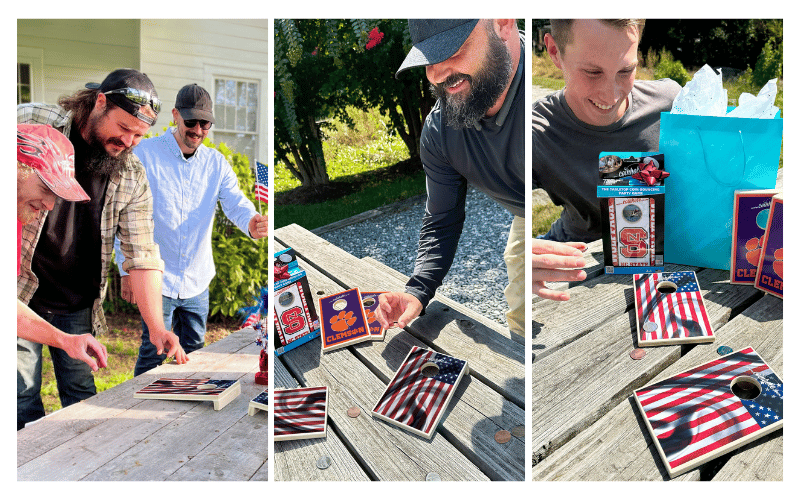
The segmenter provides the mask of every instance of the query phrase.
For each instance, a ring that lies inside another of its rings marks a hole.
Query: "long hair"
[[[61,96],[58,100],[58,105],[68,111],[73,111],[73,123],[80,128],[87,122],[89,116],[95,105],[98,93],[97,89],[81,89],[71,95]],[[117,106],[106,99],[106,107],[104,114]]]

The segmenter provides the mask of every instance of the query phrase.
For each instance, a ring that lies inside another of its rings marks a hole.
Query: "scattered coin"
[[[646,354],[645,350],[640,348],[636,348],[630,352],[630,357],[635,360],[639,360],[643,358]]]
[[[511,438],[511,434],[509,431],[505,430],[501,430],[496,432],[495,437],[496,442],[500,444],[504,444],[509,442]]]
[[[357,418],[360,414],[360,408],[359,408],[355,406],[350,408],[347,411],[347,415],[352,418]]]
[[[514,427],[511,431],[512,436],[519,438],[524,437],[525,433],[525,429],[523,425],[519,425],[519,426]]]
[[[434,472],[431,472],[426,475],[426,481],[441,481],[439,474]]]
[[[733,352],[733,350],[731,347],[723,345],[724,346],[720,346],[717,350],[717,353],[722,356],[729,354]]]
[[[648,321],[644,323],[643,327],[644,331],[650,333],[656,331],[658,327],[656,323],[649,321]]]
[[[318,469],[326,469],[331,465],[332,461],[329,456],[322,456],[317,460],[316,465]]]

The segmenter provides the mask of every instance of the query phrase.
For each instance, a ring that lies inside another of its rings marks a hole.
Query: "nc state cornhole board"
[[[710,342],[714,342],[715,336],[703,300],[698,281],[693,270],[680,272],[664,272],[641,274],[635,274],[633,278],[637,323],[638,346],[647,346]]]
[[[762,249],[764,245],[764,237],[767,226],[772,198],[779,191],[775,190],[748,190],[734,192],[734,206],[732,236],[731,267],[730,283],[753,285],[755,281]]]
[[[222,380],[206,378],[195,379],[179,378],[163,378],[157,380],[145,387],[134,393],[134,398],[143,399],[158,399],[188,401],[209,401],[213,402],[215,410],[220,410],[241,393],[241,383],[237,380]]]
[[[766,233],[764,237],[764,245],[759,264],[756,278],[755,287],[782,299],[783,288],[783,195],[777,195],[773,197]]]
[[[326,387],[311,387],[275,391],[274,400],[274,441],[280,441],[326,437],[328,392]]]
[[[273,289],[275,297],[274,312],[275,329],[274,342],[276,355],[280,355],[305,343],[319,336],[320,332],[320,323],[314,305],[305,271],[300,268],[295,251],[289,248],[275,254],[274,265],[274,282]]]
[[[373,340],[384,340],[385,336],[385,329],[380,324],[377,319],[376,312],[379,306],[378,297],[382,294],[388,292],[361,292],[362,302],[366,315],[366,319],[369,327],[370,337]]]
[[[319,299],[322,348],[323,353],[329,351],[371,339],[370,332],[361,296],[357,287],[349,290],[330,295]]]
[[[253,416],[260,410],[267,411],[269,410],[268,397],[268,388],[250,401],[248,409],[248,415]]]
[[[373,415],[392,424],[424,437],[430,439],[435,431],[461,379],[469,373],[468,362],[427,349],[414,346],[398,370],[372,411]]]
[[[783,385],[781,380],[750,346],[636,391],[634,397],[650,435],[671,478],[740,447],[783,427]]]

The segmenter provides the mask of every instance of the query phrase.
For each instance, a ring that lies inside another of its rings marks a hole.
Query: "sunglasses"
[[[183,120],[185,126],[189,129],[193,129],[199,123],[202,130],[209,130],[212,124],[210,121],[204,120],[194,119],[189,120]]]
[[[145,106],[150,105],[157,115],[160,111],[161,107],[161,101],[156,97],[151,96],[148,92],[133,88],[127,87],[125,88],[117,89],[105,92],[103,94],[122,94],[127,100],[140,106]]]

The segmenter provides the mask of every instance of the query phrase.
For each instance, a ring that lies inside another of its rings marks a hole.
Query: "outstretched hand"
[[[99,342],[90,334],[84,334],[80,335],[66,335],[63,339],[61,348],[71,357],[84,362],[91,367],[92,371],[96,372],[99,368],[103,368],[107,367],[107,351],[104,345]]]
[[[533,239],[532,276],[532,292],[542,298],[552,300],[565,301],[569,299],[569,293],[564,291],[552,290],[547,287],[545,282],[566,282],[581,281],[587,278],[586,272],[581,269],[587,264],[582,254],[587,248],[587,244],[580,242],[573,242],[563,243],[540,239]]]
[[[376,315],[379,322],[384,329],[395,327],[404,328],[409,322],[418,317],[423,308],[421,302],[414,296],[408,293],[400,292],[391,292],[382,294],[378,298],[379,306],[376,310]]]
[[[189,359],[179,342],[179,338],[173,333],[167,330],[156,330],[150,329],[149,331],[150,341],[156,348],[159,355],[163,354],[166,349],[167,358],[174,357],[177,364],[185,364]]]

